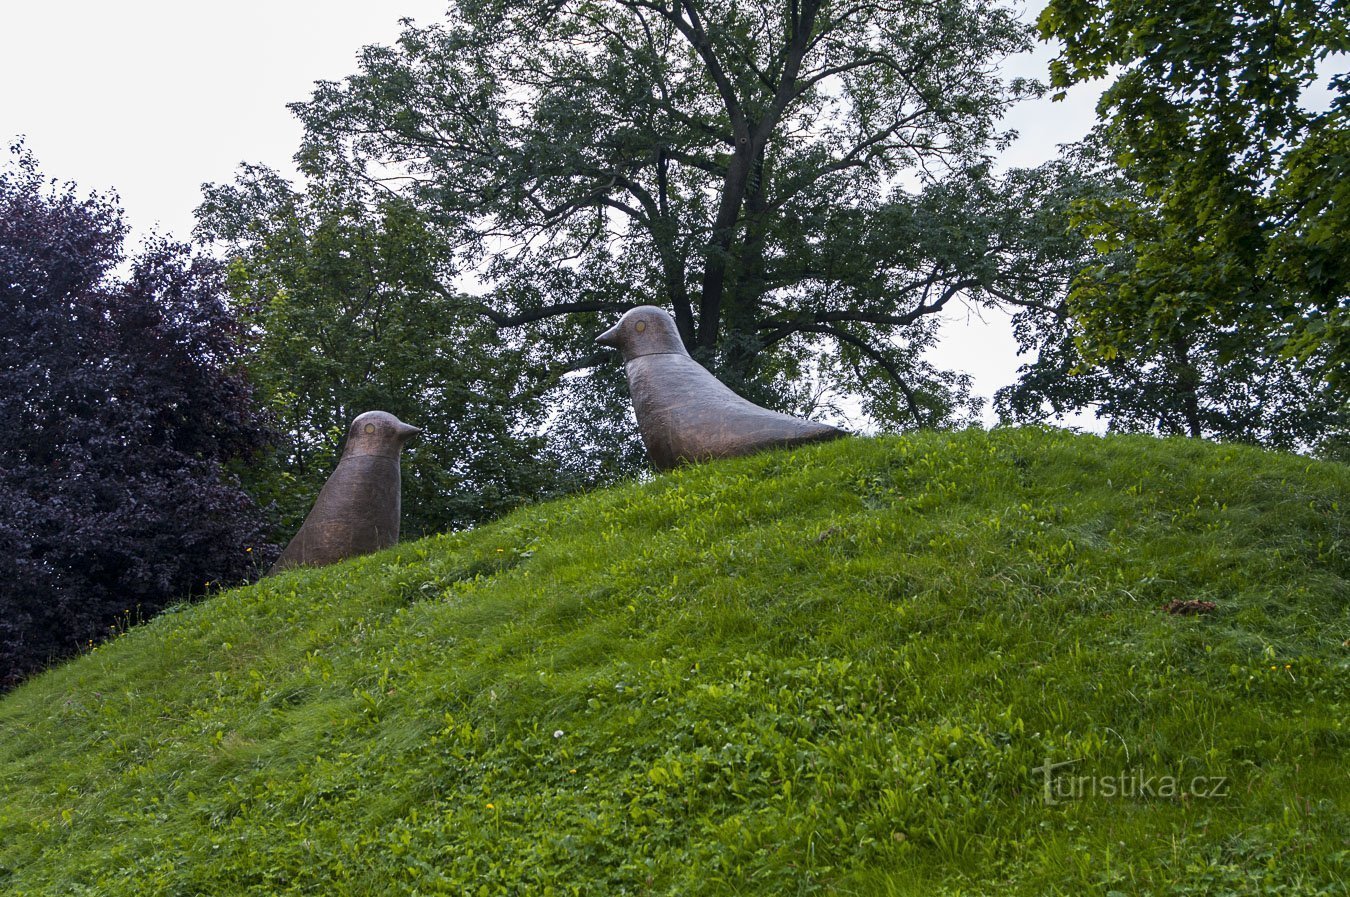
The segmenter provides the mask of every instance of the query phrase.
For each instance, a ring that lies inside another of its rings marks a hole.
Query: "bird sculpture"
[[[370,411],[357,416],[350,426],[342,455],[336,468],[324,485],[300,529],[269,571],[269,575],[294,566],[322,566],[389,547],[398,542],[401,507],[400,454],[406,440],[421,431],[386,412]]]
[[[596,343],[621,350],[640,433],[653,467],[665,471],[687,462],[750,454],[767,448],[791,446],[837,438],[847,433],[834,427],[765,409],[740,397],[689,356],[670,315],[656,306],[640,306],[627,311],[617,323],[598,337]]]

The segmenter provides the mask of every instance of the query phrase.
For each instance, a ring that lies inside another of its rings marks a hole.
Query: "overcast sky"
[[[37,2],[10,1],[0,11],[0,139],[24,135],[47,176],[76,182],[83,190],[116,188],[136,239],[154,230],[188,239],[203,182],[228,181],[240,161],[263,163],[289,174],[302,132],[285,105],[308,97],[314,80],[337,80],[355,71],[357,50],[364,44],[390,42],[398,35],[400,16],[428,22],[442,16],[444,0],[399,0],[395,4],[346,0],[237,0],[228,4],[160,0],[48,0]],[[983,323],[961,310],[949,313],[941,348],[932,356],[937,363],[974,374],[977,392],[986,397],[1013,380],[1019,363],[1005,316],[987,314]],[[1004,165],[1031,166],[1055,156],[1057,144],[1079,139],[1091,125],[1098,87],[1076,88],[1065,102],[1033,101],[1016,108],[1006,123],[1022,135],[1002,159]],[[1010,62],[1008,74],[1043,78],[1050,52]]]

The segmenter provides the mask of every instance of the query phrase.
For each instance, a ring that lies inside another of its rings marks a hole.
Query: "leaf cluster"
[[[1095,358],[1149,342],[1166,347],[1199,331],[1232,334],[1221,354],[1226,363],[1241,354],[1282,354],[1297,361],[1343,401],[1350,363],[1346,309],[1350,301],[1345,184],[1350,173],[1350,79],[1335,70],[1350,49],[1350,24],[1342,4],[1321,0],[1226,0],[1220,3],[1118,2],[1114,0],[1054,0],[1040,16],[1040,34],[1063,42],[1061,54],[1052,64],[1052,83],[1061,88],[1117,72],[1098,105],[1102,123],[1096,135],[1130,183],[1130,191],[1083,206],[1076,215],[1103,255],[1075,289],[1073,304],[1084,329],[1083,350]],[[1324,78],[1332,99],[1323,109],[1308,101],[1309,90]]]
[[[246,477],[251,489],[276,505],[280,532],[293,533],[336,463],[349,422],[364,410],[385,410],[424,429],[404,453],[403,531],[418,534],[465,527],[562,485],[563,478],[538,431],[542,350],[509,345],[442,283],[454,276],[445,248],[404,199],[358,190],[352,182],[317,185],[302,195],[269,169],[245,166],[234,185],[208,186],[200,212],[200,236],[223,243],[232,253],[227,287],[248,329],[246,364],[282,436],[274,453]]]
[[[270,554],[259,511],[230,472],[231,464],[260,452],[269,436],[254,412],[250,387],[239,368],[238,323],[223,299],[221,266],[168,239],[152,240],[118,277],[126,228],[114,196],[80,196],[73,185],[47,184],[31,154],[16,144],[10,165],[0,171],[0,415],[7,423],[0,437],[0,492],[6,507],[0,534],[0,685],[7,685],[56,657],[66,656],[167,604],[250,578]]]

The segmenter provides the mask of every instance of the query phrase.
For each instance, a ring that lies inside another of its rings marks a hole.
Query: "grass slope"
[[[1346,770],[1348,468],[1211,443],[1008,430],[856,440],[708,465],[597,494],[525,509],[481,530],[429,539],[326,570],[290,573],[167,615],[27,684],[0,702],[0,892],[19,894],[1083,894],[1345,894],[1350,819]],[[1218,610],[1195,618],[1162,613],[1169,599],[1211,599]]]

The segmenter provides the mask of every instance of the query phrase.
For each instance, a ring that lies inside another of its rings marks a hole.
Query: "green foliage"
[[[968,383],[921,360],[935,336],[935,315],[956,297],[984,306],[1022,297],[1028,283],[983,209],[952,203],[1003,139],[996,125],[1005,109],[1036,86],[1001,82],[995,61],[1030,48],[1030,31],[1010,7],[981,2],[858,4],[829,1],[659,4],[622,0],[555,6],[496,0],[453,3],[442,23],[407,25],[396,45],[365,48],[359,71],[341,82],[321,82],[310,100],[294,107],[307,132],[298,158],[307,178],[371,183],[414,206],[460,271],[480,279],[461,300],[517,344],[546,344],[556,367],[584,371],[568,388],[597,390],[596,409],[613,406],[592,345],[596,320],[648,302],[671,309],[688,349],[742,393],[766,404],[811,412],[814,392],[793,387],[805,373],[819,375],[837,389],[861,396],[878,425],[897,429],[962,419]]]
[[[1200,436],[1299,451],[1324,450],[1330,438],[1350,421],[1343,397],[1327,388],[1312,366],[1284,356],[1270,343],[1254,343],[1252,333],[1202,320],[1169,331],[1165,342],[1138,320],[1121,311],[1120,303],[1138,298],[1139,292],[1121,278],[1141,260],[1135,247],[1122,238],[1104,239],[1109,229],[1091,217],[1102,210],[1142,202],[1143,193],[1104,158],[1101,146],[1089,141],[1069,148],[1062,158],[1032,171],[1011,173],[1019,189],[1008,194],[1010,204],[1029,220],[1022,230],[1033,236],[1038,253],[1029,256],[1029,272],[1042,271],[1045,289],[1038,301],[1022,302],[1012,321],[1020,352],[1032,357],[1020,370],[1018,381],[998,391],[994,402],[1005,422],[1040,422],[1068,412],[1090,410],[1113,431]],[[1116,336],[1110,345],[1102,346],[1100,327],[1107,320]]]
[[[1334,894],[1343,891],[1350,791],[1343,769],[1348,734],[1346,655],[1350,468],[1236,446],[1022,429],[852,440],[689,468],[651,481],[525,509],[477,530],[423,540],[325,570],[292,572],[157,619],[0,700],[0,890],[37,894],[701,893],[706,894]],[[1042,765],[1071,760],[1075,776],[1176,776],[1187,795],[1083,796],[1046,803]],[[1213,614],[1172,617],[1159,607],[1176,598],[1214,601]],[[1191,794],[1198,776],[1226,781],[1222,798]]]
[[[1341,73],[1330,78],[1332,101],[1327,109],[1308,109],[1303,95],[1319,74],[1350,48],[1350,24],[1342,4],[1328,0],[1233,0],[1179,5],[1161,0],[1052,0],[1039,17],[1041,35],[1064,45],[1051,70],[1053,84],[1062,88],[1120,70],[1098,106],[1102,124],[1098,135],[1135,189],[1082,207],[1079,216],[1103,257],[1075,286],[1071,305],[1084,330],[1083,348],[1096,359],[1134,351],[1146,342],[1185,355],[1175,347],[1199,334],[1227,360],[1243,355],[1285,353],[1328,383],[1343,403],[1350,370],[1350,224],[1346,185],[1350,178],[1350,77]]]
[[[293,533],[335,465],[349,421],[366,410],[386,410],[425,430],[404,455],[404,532],[419,535],[467,526],[595,473],[590,469],[566,471],[537,434],[536,420],[545,414],[532,359],[546,354],[543,347],[512,348],[442,288],[438,279],[449,276],[444,249],[406,202],[341,182],[299,194],[268,169],[247,167],[232,187],[208,187],[199,215],[199,233],[232,248],[229,289],[251,329],[247,367],[285,438],[270,463],[254,465],[242,472],[255,494],[277,506],[282,532]]]
[[[1035,352],[1035,361],[1023,367],[1017,382],[998,391],[994,402],[1005,422],[1041,422],[1066,412],[1089,409],[1114,432],[1142,432],[1169,435],[1191,435],[1329,455],[1334,434],[1350,424],[1344,403],[1324,390],[1302,367],[1272,352],[1227,353],[1223,335],[1204,330],[1169,346],[1139,346],[1109,358],[1084,356],[1077,323],[1064,306],[1051,310],[1031,309],[1014,316],[1014,331],[1023,351]]]

